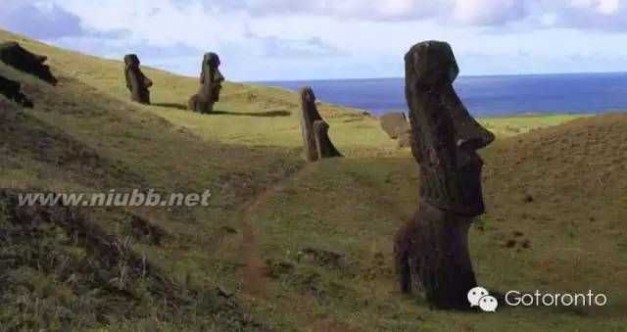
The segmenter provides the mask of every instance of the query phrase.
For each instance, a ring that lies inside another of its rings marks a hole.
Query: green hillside
[[[215,114],[201,115],[184,110],[188,97],[197,90],[198,80],[148,68],[143,70],[156,84],[151,90],[153,106],[131,104],[124,83],[122,62],[101,59],[52,47],[0,30],[0,41],[16,40],[31,51],[46,55],[60,83],[54,87],[0,63],[0,75],[19,81],[35,103],[34,109],[22,109],[0,96],[0,170],[0,292],[0,330],[90,330],[125,331],[218,330],[388,331],[623,330],[627,323],[627,237],[625,233],[627,213],[627,115],[619,114],[580,119],[563,124],[573,116],[499,118],[481,120],[500,136],[485,152],[485,192],[488,212],[471,231],[471,248],[478,278],[483,286],[504,290],[594,291],[607,293],[610,302],[604,308],[530,308],[506,309],[490,315],[433,311],[419,299],[401,296],[396,290],[391,257],[393,233],[417,208],[418,183],[417,166],[408,150],[399,150],[380,128],[378,120],[361,111],[322,103],[319,110],[331,126],[330,137],[346,157],[307,165],[301,158],[298,95],[281,89],[227,82]],[[16,208],[14,198],[19,191],[92,192],[136,188],[188,193],[212,191],[209,207],[183,208]]]

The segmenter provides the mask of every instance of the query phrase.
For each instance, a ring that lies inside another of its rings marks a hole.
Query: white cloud
[[[471,25],[486,25],[503,24],[515,20],[524,18],[527,14],[525,1],[515,0],[501,0],[497,1],[491,0],[456,0],[453,14],[453,18],[459,22]]]
[[[146,63],[196,76],[198,61],[192,61],[207,51],[217,51],[223,59],[224,71],[232,79],[246,80],[257,79],[393,76],[403,75],[402,56],[412,44],[427,39],[448,40],[454,48],[464,74],[491,74],[519,72],[568,71],[568,67],[559,66],[559,59],[594,59],[627,57],[627,45],[623,42],[627,28],[627,0],[384,0],[374,1],[352,0],[133,0],[38,0],[34,1],[0,0],[9,4],[0,13],[0,27],[11,23],[21,32],[67,47],[77,48],[87,52],[116,58],[130,50],[145,55]],[[609,70],[619,70],[618,61],[600,62],[599,67],[607,65]],[[39,16],[45,24],[16,24]],[[38,15],[26,15],[30,7],[39,8]],[[62,20],[57,17],[73,17],[71,26]],[[65,16],[45,14],[57,11]],[[590,60],[585,68],[595,68]]]

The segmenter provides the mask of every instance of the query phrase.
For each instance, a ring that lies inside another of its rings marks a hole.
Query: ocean
[[[476,116],[495,116],[529,114],[565,113],[573,114],[590,113],[600,113],[627,110],[627,73],[605,73],[601,74],[566,74],[507,76],[459,77],[454,84],[456,91],[471,113]],[[297,90],[305,86],[312,86],[318,100],[366,110],[376,115],[395,110],[407,111],[404,93],[404,79],[399,78],[383,79],[317,80],[308,81],[256,82],[260,84]]]

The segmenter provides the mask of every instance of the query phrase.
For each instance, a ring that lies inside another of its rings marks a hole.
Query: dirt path
[[[242,230],[243,236],[240,248],[240,252],[244,265],[242,273],[243,285],[244,293],[256,298],[264,298],[266,294],[266,287],[268,280],[266,273],[266,267],[261,257],[258,246],[257,233],[255,226],[253,222],[253,218],[259,207],[265,204],[279,191],[286,186],[289,182],[294,181],[305,174],[314,170],[315,164],[305,164],[301,169],[270,187],[266,189],[258,195],[255,198],[244,211],[242,221]]]
[[[261,257],[258,242],[257,230],[254,224],[253,219],[259,208],[268,202],[275,194],[281,190],[291,182],[296,181],[300,178],[315,171],[316,169],[316,164],[305,164],[301,169],[290,176],[283,179],[265,190],[255,197],[244,211],[242,219],[242,242],[240,246],[240,253],[244,265],[242,269],[243,291],[246,296],[250,296],[255,301],[267,299],[268,292],[267,287],[269,280],[266,274],[266,266]],[[322,331],[326,332],[345,331],[358,331],[332,318],[322,318],[308,317],[309,322],[303,326],[308,331],[317,332]],[[308,302],[312,299],[300,299],[309,305],[314,306]]]

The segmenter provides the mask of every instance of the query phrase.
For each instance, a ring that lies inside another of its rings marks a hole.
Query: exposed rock
[[[380,122],[383,130],[387,133],[390,138],[395,139],[399,138],[403,134],[410,130],[410,126],[404,113],[400,112],[393,112],[385,114],[380,117]]]
[[[225,79],[219,70],[220,60],[218,55],[214,53],[206,53],[203,59],[200,80],[201,85],[197,93],[191,97],[188,102],[188,106],[190,110],[201,113],[212,113],[215,102],[219,101],[222,83]]]
[[[35,76],[53,85],[55,85],[58,81],[52,74],[48,65],[44,65],[48,57],[35,54],[25,49],[19,44],[15,42],[0,43],[0,61],[21,71]]]
[[[8,79],[0,75],[0,94],[4,95],[6,98],[15,102],[26,108],[32,108],[34,105],[32,101],[21,91],[21,85],[19,82]]]
[[[129,54],[124,57],[125,67],[125,77],[127,89],[131,92],[131,100],[143,104],[150,104],[150,95],[149,88],[154,84],[149,78],[144,75],[140,68],[140,60],[136,54]]]
[[[443,42],[428,41],[414,45],[405,56],[406,82],[406,98],[410,110],[409,117],[412,130],[411,148],[420,170],[420,200],[418,209],[413,219],[397,233],[394,251],[401,292],[411,292],[413,280],[419,279],[426,294],[427,301],[435,308],[468,310],[467,292],[477,285],[468,249],[468,231],[474,217],[484,214],[481,180],[482,161],[476,151],[494,141],[494,135],[479,124],[469,113],[457,95],[452,85],[459,72],[458,66],[450,46]]]
[[[310,162],[317,161],[324,158],[341,157],[341,154],[332,143],[328,135],[329,125],[323,120],[318,111],[316,105],[316,98],[311,88],[307,87],[302,89],[300,93],[301,97],[301,130],[303,137],[305,152],[305,159]]]
[[[346,268],[348,265],[346,257],[344,254],[333,251],[325,250],[311,247],[307,247],[302,250],[303,257],[312,261],[321,266],[327,267],[338,268]]]

